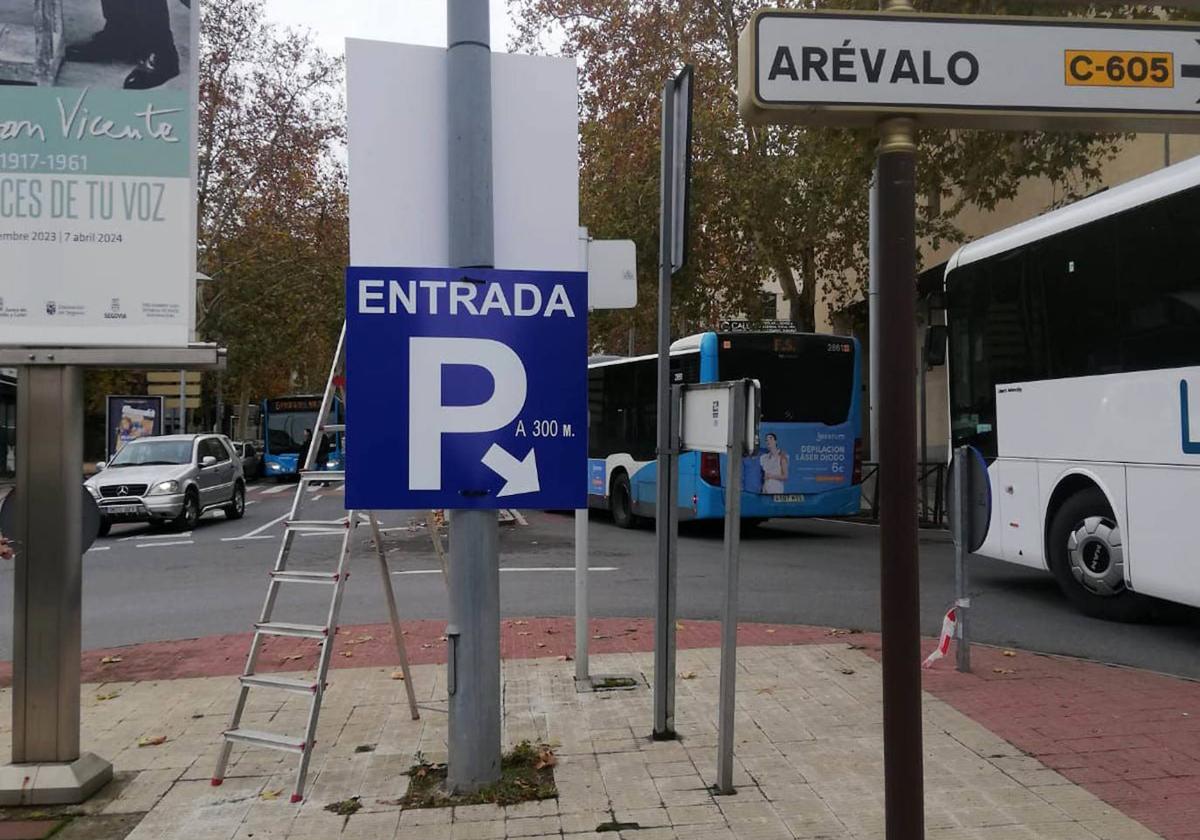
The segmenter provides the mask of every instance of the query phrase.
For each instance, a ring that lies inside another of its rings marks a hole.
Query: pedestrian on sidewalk
[[[0,559],[5,560],[11,560],[14,556],[14,551],[10,540],[0,535]]]

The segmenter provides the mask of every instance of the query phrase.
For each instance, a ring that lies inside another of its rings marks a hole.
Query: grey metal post
[[[12,765],[0,769],[0,805],[80,803],[112,778],[111,764],[93,755],[80,753],[80,675],[82,563],[80,483],[83,458],[83,370],[75,365],[24,366],[18,375],[17,470],[15,541],[12,736]]]
[[[498,520],[494,510],[454,510],[449,529],[449,622],[458,632],[448,641],[455,647],[448,680],[456,688],[449,698],[448,786],[454,792],[473,792],[499,779],[501,746],[499,573]],[[493,213],[491,60],[488,0],[447,0],[447,63],[449,144],[449,263],[455,267],[491,267],[494,262]]]
[[[967,568],[966,564],[968,527],[966,522],[967,502],[967,465],[966,458],[970,456],[968,446],[955,449],[953,463],[955,486],[954,498],[950,501],[954,505],[955,539],[955,589],[958,643],[956,653],[956,667],[959,672],[971,672],[968,627],[969,604]]]
[[[589,513],[587,508],[575,511],[575,530],[574,534],[575,550],[575,680],[582,682],[589,680],[589,602],[588,597]]]
[[[869,192],[869,268],[868,279],[869,359],[869,437],[870,459],[879,463],[879,335],[878,290],[880,253],[879,246],[879,182],[878,165],[876,164]]]
[[[654,711],[653,738],[661,740],[674,739],[675,651],[675,603],[676,581],[675,552],[677,515],[675,501],[677,488],[673,479],[675,457],[672,445],[674,421],[670,375],[672,246],[673,214],[672,190],[674,135],[674,85],[668,80],[663,90],[660,192],[660,230],[657,381],[657,452],[656,541],[657,545],[655,650],[654,655]]]
[[[717,766],[717,787],[720,794],[733,794],[733,751],[735,723],[740,542],[740,523],[742,480],[742,461],[746,436],[747,382],[743,380],[736,385],[731,402],[730,440],[727,450],[726,504],[724,537],[725,557],[725,600],[722,611],[720,680],[719,685],[719,736]]]
[[[925,478],[926,465],[928,461],[927,406],[927,385],[926,376],[928,363],[924,338],[928,331],[928,323],[917,335],[920,342],[917,379],[917,384],[919,412],[919,443],[918,476],[920,483],[920,508],[922,518],[926,518],[928,511],[928,501],[927,482]]]

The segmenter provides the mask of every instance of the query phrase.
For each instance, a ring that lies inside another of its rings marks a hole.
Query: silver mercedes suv
[[[229,440],[224,435],[171,435],[137,439],[124,446],[103,469],[84,483],[96,501],[101,513],[100,535],[105,536],[116,522],[148,522],[152,525],[172,525],[184,531],[193,528],[206,510],[221,509],[229,520],[242,518],[245,508],[245,481],[241,462]]]

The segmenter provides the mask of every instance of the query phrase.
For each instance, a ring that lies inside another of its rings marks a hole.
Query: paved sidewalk
[[[867,650],[836,640],[822,644],[746,647],[739,654],[736,797],[714,797],[707,788],[714,781],[718,652],[710,647],[679,651],[678,726],[682,742],[649,741],[651,656],[643,652],[596,656],[594,672],[641,674],[642,684],[634,691],[576,694],[572,664],[557,658],[504,661],[504,740],[508,745],[526,739],[552,743],[558,755],[558,799],[501,809],[490,806],[403,812],[392,802],[405,791],[404,771],[418,749],[434,761],[445,759],[444,668],[428,665],[415,668],[415,683],[425,708],[422,721],[409,720],[401,682],[390,679],[391,667],[342,669],[334,672],[321,720],[308,797],[300,806],[288,803],[295,757],[259,750],[235,750],[230,778],[219,788],[209,784],[217,742],[235,692],[235,679],[225,676],[84,686],[84,747],[113,760],[121,778],[83,810],[137,823],[128,840],[261,840],[265,838],[380,840],[496,840],[519,837],[576,840],[766,840],[879,838],[883,830],[879,665]],[[1142,840],[1156,835],[939,699],[925,697],[925,755],[928,837],[938,840],[1096,840]],[[259,691],[246,720],[256,728],[296,730],[307,708],[305,699]],[[324,805],[358,795],[364,808],[350,817],[333,816]],[[8,746],[9,690],[0,693],[0,745]],[[619,833],[595,833],[598,825],[615,821],[637,825]],[[140,737],[166,736],[162,745],[137,747]]]

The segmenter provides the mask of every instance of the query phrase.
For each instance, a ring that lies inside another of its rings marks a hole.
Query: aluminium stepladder
[[[344,425],[327,422],[335,394],[344,381],[346,329],[343,322],[341,334],[289,516],[284,522],[285,532],[270,577],[264,605],[254,633],[230,725],[225,732],[211,784],[218,785],[223,781],[233,744],[238,743],[296,753],[300,756],[292,802],[302,801],[334,644],[344,587],[347,581],[355,531],[364,520],[370,525],[412,719],[420,717],[379,525],[375,513],[347,510],[344,518],[335,520],[304,520],[300,515],[310,486],[315,483],[345,484],[345,471],[319,471],[314,469],[320,441],[326,433],[345,433]],[[251,689],[275,690],[309,695],[310,705],[304,735],[298,736],[243,729],[241,721]],[[308,680],[256,674],[256,667],[264,639],[277,636],[315,639],[321,644],[315,680]],[[307,625],[271,620],[281,585],[323,585],[331,588],[330,603],[325,624]],[[340,533],[342,538],[336,566],[332,571],[289,571],[288,559],[297,533]]]

